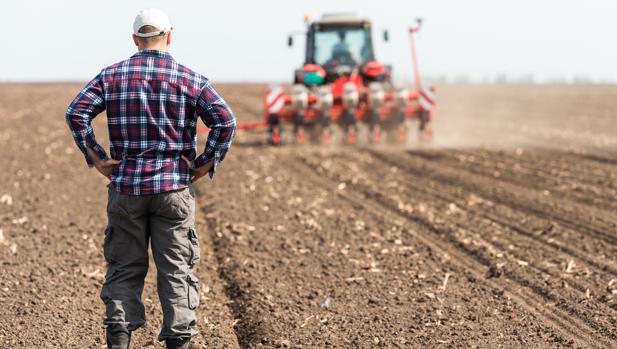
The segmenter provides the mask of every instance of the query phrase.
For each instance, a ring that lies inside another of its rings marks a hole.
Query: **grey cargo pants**
[[[196,335],[197,331],[193,328],[196,323],[195,309],[199,304],[199,286],[197,278],[193,275],[192,270],[200,256],[199,241],[194,227],[195,213],[194,191],[191,186],[185,189],[153,195],[135,196],[120,194],[110,187],[107,210],[108,214],[108,225],[105,231],[104,246],[104,253],[108,268],[101,292],[101,298],[106,306],[105,325],[116,324],[126,327],[130,331],[137,329],[145,323],[145,310],[141,297],[149,264],[148,247],[150,240],[157,271],[157,290],[163,313],[163,325],[159,335],[159,340],[170,338],[184,338]]]

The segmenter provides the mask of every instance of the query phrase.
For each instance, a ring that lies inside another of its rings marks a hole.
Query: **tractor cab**
[[[306,46],[304,67],[296,71],[295,82],[311,85],[311,81],[304,81],[304,75],[312,70],[317,70],[323,77],[323,83],[330,83],[342,76],[349,76],[355,68],[361,69],[375,60],[371,31],[371,23],[367,20],[361,19],[352,14],[325,14],[320,21],[311,22],[308,26],[306,34]],[[291,47],[292,41],[290,36],[289,43]]]
[[[352,15],[324,15],[321,21],[317,21],[310,24],[307,34],[305,64],[316,64],[326,69],[326,81],[334,81],[338,76],[350,74],[353,69],[374,60],[374,54],[371,36],[371,27],[370,22],[359,19]]]

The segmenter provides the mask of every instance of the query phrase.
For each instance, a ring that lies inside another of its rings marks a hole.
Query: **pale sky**
[[[394,66],[394,74],[400,79],[409,79],[411,75],[409,44],[406,28],[417,16],[424,17],[425,24],[418,40],[421,72],[427,75],[453,77],[464,73],[478,79],[505,74],[516,76],[532,74],[539,80],[583,76],[598,80],[617,81],[617,0],[527,0],[509,1],[487,0],[378,1],[370,0],[284,0],[158,1],[132,0],[84,1],[21,0],[0,2],[0,26],[2,30],[2,63],[0,67],[0,81],[21,81],[86,80],[97,74],[103,67],[124,59],[135,52],[131,37],[133,19],[139,10],[146,7],[158,7],[168,12],[174,27],[171,52],[177,60],[215,81],[290,81],[293,70],[301,65],[303,57],[302,39],[291,49],[286,46],[287,33],[304,29],[303,14],[318,18],[325,12],[352,11],[373,21],[377,59]],[[380,28],[390,29],[390,43],[382,43]]]

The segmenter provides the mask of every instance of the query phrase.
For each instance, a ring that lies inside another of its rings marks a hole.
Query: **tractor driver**
[[[346,32],[342,30],[337,32],[339,37],[339,42],[334,45],[332,51],[332,58],[325,65],[332,67],[339,65],[344,65],[353,66],[358,65],[353,57],[349,46],[345,40],[346,36]]]

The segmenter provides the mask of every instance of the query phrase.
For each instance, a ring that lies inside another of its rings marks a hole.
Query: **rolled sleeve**
[[[103,147],[97,142],[91,122],[98,114],[105,110],[105,104],[103,86],[100,73],[91,81],[86,85],[69,106],[66,115],[66,121],[71,131],[74,141],[84,156],[89,167],[93,167],[93,162],[87,154],[87,148],[90,148],[97,153],[100,158],[106,160],[109,158]]]
[[[206,81],[197,101],[197,112],[202,120],[210,130],[206,143],[204,152],[194,159],[194,167],[200,167],[212,160],[213,164],[209,174],[212,179],[219,164],[224,160],[225,156],[228,151],[235,136],[236,130],[236,119],[231,109],[220,95],[218,94],[209,81]]]

